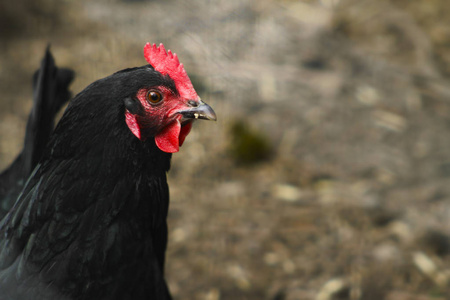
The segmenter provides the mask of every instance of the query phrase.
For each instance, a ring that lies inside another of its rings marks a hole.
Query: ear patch
[[[144,111],[144,107],[143,109],[142,105],[139,100],[135,98],[128,97],[124,99],[124,104],[126,109],[132,114],[136,114],[141,115]]]

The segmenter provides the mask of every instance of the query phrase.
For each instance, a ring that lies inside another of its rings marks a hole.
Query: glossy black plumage
[[[167,226],[166,221],[169,199],[166,173],[169,169],[171,154],[160,151],[152,138],[141,141],[132,134],[124,120],[125,102],[141,88],[164,85],[172,89],[170,77],[164,76],[149,66],[124,70],[93,83],[72,100],[55,130],[42,159],[34,170],[14,206],[2,221],[0,228],[0,299],[171,299],[163,276],[165,251],[167,242]],[[151,135],[152,127],[150,123],[147,129]]]
[[[71,95],[68,88],[74,77],[74,73],[71,69],[58,68],[50,51],[49,46],[47,48],[39,70],[35,72],[33,79],[33,107],[28,119],[23,150],[9,167],[0,174],[0,220],[7,213],[14,203],[23,187],[28,177],[42,156],[54,127],[54,119],[56,114],[60,109],[69,99]]]

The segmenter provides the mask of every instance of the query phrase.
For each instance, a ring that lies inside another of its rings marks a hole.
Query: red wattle
[[[173,122],[163,129],[159,134],[155,136],[155,142],[159,149],[165,152],[170,153],[179,152],[180,139],[181,125],[178,120]]]
[[[189,133],[192,127],[192,122],[190,122],[181,127],[181,131],[179,137],[179,146],[183,146],[181,145],[183,144],[185,139]]]

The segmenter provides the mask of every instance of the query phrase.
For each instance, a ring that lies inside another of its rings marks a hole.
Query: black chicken
[[[60,68],[56,67],[54,59],[50,51],[49,47],[47,47],[40,69],[36,71],[33,77],[33,107],[28,119],[23,150],[9,167],[5,171],[0,174],[0,220],[8,212],[13,205],[21,191],[27,179],[35,167],[42,156],[54,127],[54,121],[55,115],[60,109],[69,99],[71,95],[68,88],[74,77],[74,73],[71,69]]]
[[[189,132],[194,119],[216,120],[215,112],[200,100],[176,55],[165,51],[164,47],[147,44],[144,49],[145,58],[150,65],[123,70],[91,84],[71,101],[50,139],[49,146],[28,180],[17,201],[0,225],[0,299],[171,299],[163,276],[165,251],[167,242],[167,216],[169,196],[166,174],[170,167],[171,153],[176,152]]]

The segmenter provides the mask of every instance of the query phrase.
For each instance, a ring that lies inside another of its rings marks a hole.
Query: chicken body
[[[171,299],[164,277],[164,259],[167,242],[167,218],[169,195],[166,174],[170,167],[171,154],[161,150],[170,147],[158,145],[157,139],[174,143],[173,135],[178,135],[181,144],[191,125],[191,114],[196,113],[206,119],[215,119],[214,112],[198,99],[186,99],[180,96],[179,87],[169,74],[162,74],[150,65],[142,67],[127,69],[95,82],[89,86],[72,100],[54,132],[43,158],[31,175],[15,205],[1,223],[0,260],[0,299]],[[156,92],[161,98],[154,97]]]

